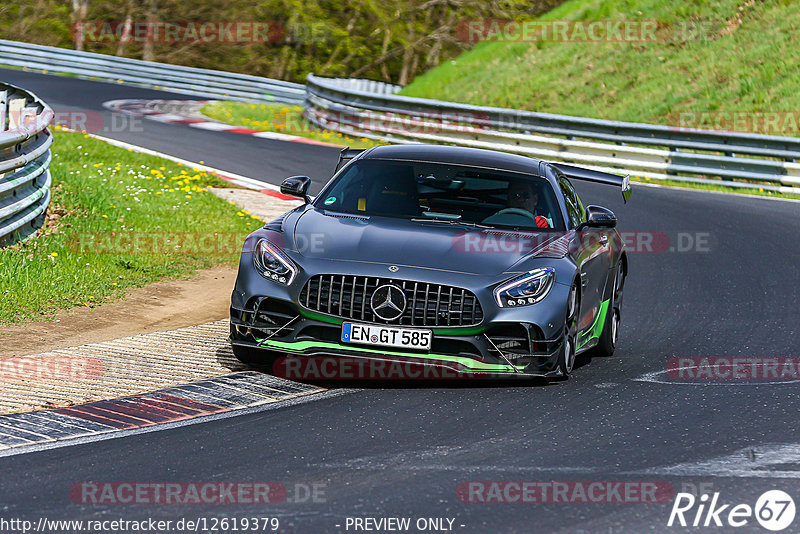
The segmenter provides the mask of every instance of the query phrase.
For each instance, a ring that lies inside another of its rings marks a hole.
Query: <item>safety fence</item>
[[[51,178],[49,168],[51,157],[50,147],[53,139],[47,127],[54,117],[52,109],[33,94],[16,86],[0,83],[0,246],[27,238],[42,225],[50,199]]]
[[[705,130],[603,120],[472,105],[395,95],[391,87],[377,91],[355,87],[352,80],[324,78],[308,75],[306,89],[306,116],[310,121],[323,128],[349,135],[399,142],[447,143],[514,152],[552,161],[578,164],[598,170],[680,181],[800,193],[800,138]]]

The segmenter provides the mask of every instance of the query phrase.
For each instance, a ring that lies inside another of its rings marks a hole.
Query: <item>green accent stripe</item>
[[[586,345],[591,340],[599,338],[602,334],[603,329],[607,312],[610,305],[610,298],[601,303],[600,309],[592,325],[582,334],[585,338],[579,342],[578,350],[579,349]]]
[[[285,342],[272,340],[264,340],[259,342],[260,347],[269,348],[298,353],[302,353],[309,349],[329,349],[354,351],[385,356],[395,356],[419,359],[429,359],[458,364],[473,371],[502,372],[511,373],[515,372],[514,366],[506,364],[491,364],[463,357],[429,353],[422,354],[373,349],[351,345],[343,345],[338,343],[310,341]],[[521,371],[525,366],[515,366]]]
[[[301,308],[299,308],[300,314],[310,319],[337,325],[342,325],[344,319],[332,317],[309,310]]]

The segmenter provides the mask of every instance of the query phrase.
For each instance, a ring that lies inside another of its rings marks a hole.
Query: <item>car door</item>
[[[572,257],[579,269],[581,282],[581,299],[579,329],[577,348],[579,349],[590,340],[595,327],[600,319],[599,315],[611,262],[611,255],[610,237],[607,230],[585,228],[574,233],[570,249]],[[557,172],[559,186],[564,197],[567,214],[567,224],[569,229],[576,230],[586,219],[585,210],[573,186],[563,174]]]

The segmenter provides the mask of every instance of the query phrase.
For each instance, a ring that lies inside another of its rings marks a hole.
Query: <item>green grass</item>
[[[262,223],[207,191],[208,186],[227,186],[226,182],[206,173],[155,157],[117,148],[82,134],[59,131],[56,127],[51,168],[53,179],[52,199],[46,224],[40,235],[23,243],[0,249],[0,323],[12,323],[38,318],[49,318],[59,309],[93,305],[123,296],[127,288],[138,287],[168,277],[189,277],[195,270],[221,264],[236,265],[244,237]],[[215,234],[217,242],[192,245],[192,238]]]
[[[577,116],[677,126],[795,136],[800,135],[800,78],[800,50],[794,40],[796,21],[800,20],[800,3],[783,0],[676,0],[670,3],[659,0],[570,0],[536,20],[546,25],[547,21],[658,21],[653,40],[628,41],[544,40],[524,42],[495,40],[479,43],[472,50],[418,77],[400,92],[404,95]],[[792,195],[719,186],[655,180],[651,183],[765,196],[797,198]]]
[[[800,195],[789,193],[783,193],[762,189],[741,188],[726,186],[724,181],[720,181],[720,184],[710,184],[686,182],[668,179],[651,179],[647,177],[637,176],[631,176],[631,181],[643,183],[702,190],[733,194],[785,199],[800,199]]]
[[[367,148],[379,144],[367,138],[351,138],[337,132],[323,130],[308,122],[302,114],[303,106],[284,104],[256,104],[236,102],[219,102],[205,105],[201,108],[201,112],[210,118],[230,124],[261,131],[269,131],[293,135],[353,148]]]
[[[657,20],[656,41],[632,42],[541,41],[537,42],[482,42],[455,60],[449,61],[417,78],[400,93],[406,95],[588,117],[676,125],[683,112],[760,112],[789,111],[800,119],[800,68],[800,49],[795,42],[796,26],[800,16],[800,3],[783,0],[711,0],[705,1],[681,0],[571,0],[545,15],[538,20]],[[797,119],[776,129],[755,121],[738,125],[735,129],[782,135],[797,135]]]

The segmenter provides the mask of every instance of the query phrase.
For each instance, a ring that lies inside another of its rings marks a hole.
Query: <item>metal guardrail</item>
[[[53,139],[47,127],[54,116],[52,109],[34,95],[16,86],[0,83],[0,247],[27,238],[42,226],[50,198],[51,178],[49,168],[51,157],[50,149]]]
[[[253,102],[282,102],[301,105],[305,96],[304,86],[300,84],[243,74],[159,63],[32,44],[0,39],[0,64],[37,69],[134,85],[207,98]]]
[[[392,91],[374,92],[354,87],[351,81],[318,77],[312,74],[307,77],[306,117],[312,122],[323,128],[349,135],[398,142],[420,142],[449,143],[514,152],[554,161],[573,163],[608,172],[625,173],[661,179],[800,193],[800,138],[701,130],[584,118],[491,107],[486,107],[395,95]]]
[[[255,102],[277,101],[305,105],[308,119],[321,127],[349,135],[407,143],[416,142],[450,143],[509,151],[555,161],[578,164],[599,170],[687,182],[704,183],[796,193],[800,190],[800,138],[703,130],[575,117],[399,96],[399,86],[368,80],[323,78],[309,74],[306,86],[249,75],[171,65],[4,40],[0,40],[0,63],[107,80],[211,98]]]

